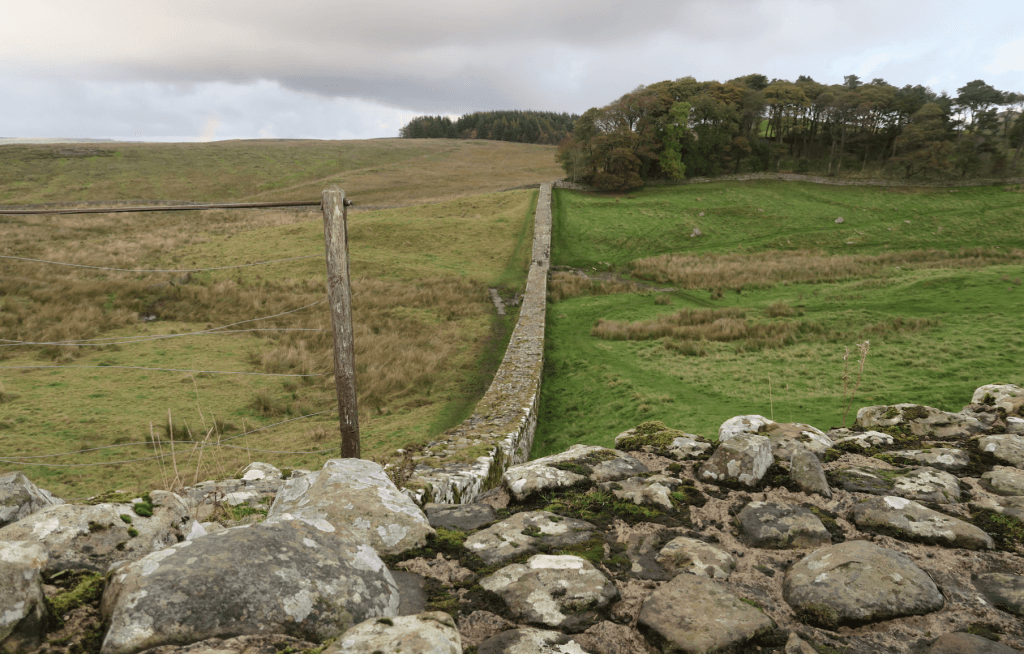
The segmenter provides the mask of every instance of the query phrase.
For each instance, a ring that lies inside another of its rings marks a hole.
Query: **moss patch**
[[[1016,552],[1024,543],[1024,523],[1012,516],[1002,514],[990,509],[979,508],[972,511],[971,522],[992,537],[998,550],[1012,552]]]

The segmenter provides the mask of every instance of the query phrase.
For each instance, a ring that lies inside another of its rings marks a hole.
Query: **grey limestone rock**
[[[678,478],[671,477],[664,475],[653,475],[649,477],[635,477],[616,482],[609,482],[598,485],[603,489],[610,491],[615,497],[632,502],[640,506],[653,506],[663,510],[670,511],[675,510],[671,497],[673,490],[682,483]]]
[[[962,450],[954,448],[935,447],[931,448],[910,450],[899,450],[887,452],[889,456],[919,465],[927,466],[953,473],[958,472],[970,466],[970,456]]]
[[[848,541],[814,551],[795,564],[786,575],[783,586],[783,596],[803,622],[832,630],[840,625],[872,622],[910,615],[921,615],[936,611],[943,607],[944,599],[932,579],[903,554],[879,547],[867,541]]]
[[[1009,516],[1018,520],[1024,523],[1024,496],[1006,496],[1002,497],[984,497],[970,502],[969,507],[972,512],[983,510],[990,510],[1000,514]]]
[[[1006,420],[1006,431],[1008,433],[1020,436],[1024,436],[1024,418],[1016,417],[1008,417]]]
[[[429,503],[424,505],[423,509],[431,527],[470,532],[496,520],[494,507],[482,503],[462,504],[447,504]]]
[[[699,436],[687,433],[684,437],[675,437],[667,449],[668,456],[678,461],[692,460],[696,459],[706,454],[713,449],[714,445]]]
[[[314,524],[297,520],[232,528],[162,550],[112,571],[100,608],[110,627],[101,649],[103,654],[130,654],[155,646],[245,635],[279,633],[315,642],[341,635],[353,625],[373,617],[396,617],[400,600],[397,585],[376,552],[357,535],[322,520]]]
[[[887,433],[871,430],[860,432],[855,432],[851,430],[843,428],[831,429],[827,434],[832,440],[832,447],[836,447],[845,443],[850,443],[859,447],[865,450],[875,447],[885,447],[892,446],[895,442],[894,437]]]
[[[852,521],[863,531],[887,534],[902,540],[913,541],[929,544],[978,550],[989,550],[994,548],[993,539],[981,529],[964,521],[927,508],[911,500],[902,497],[887,496],[868,499],[854,506],[851,516]]]
[[[399,570],[390,570],[398,589],[400,600],[398,612],[400,616],[414,615],[425,612],[427,600],[425,577],[415,573]]]
[[[0,541],[28,541],[39,545],[49,554],[45,572],[52,572],[65,569],[84,568],[105,572],[113,562],[131,561],[179,542],[189,533],[191,519],[184,503],[177,495],[163,491],[154,491],[150,494],[153,501],[152,516],[146,517],[136,514],[132,504],[60,505],[50,506],[0,530]]]
[[[500,569],[493,574],[480,580],[480,585],[486,590],[496,593],[504,602],[515,619],[529,624],[558,629],[570,633],[582,631],[597,622],[604,611],[620,594],[615,585],[588,561],[578,556],[541,554],[530,557],[525,564],[513,564]]]
[[[1024,577],[1010,573],[998,572],[992,572],[972,576],[972,582],[976,589],[994,606],[999,609],[1015,615],[1024,617]]]
[[[847,491],[868,493],[878,495],[893,495],[919,501],[943,504],[959,502],[961,494],[958,479],[951,474],[928,467],[890,470],[879,468],[845,467],[833,472],[831,478],[833,485],[838,485]]]
[[[528,627],[522,627],[517,629],[508,630],[490,638],[480,644],[477,650],[478,654],[589,654],[572,637],[557,631],[545,630]]]
[[[46,507],[63,504],[63,500],[56,498],[48,491],[39,488],[28,479],[23,473],[17,471],[0,474],[0,528],[17,521],[29,515]]]
[[[581,634],[574,635],[575,639],[584,650],[583,654],[590,652],[597,654],[651,654],[650,650],[643,638],[639,633],[627,626],[608,621],[603,621],[591,627]]]
[[[997,434],[983,437],[979,439],[979,449],[990,454],[997,459],[1017,468],[1024,469],[1024,436],[1012,434]]]
[[[647,471],[646,467],[633,457],[621,452],[599,446],[575,445],[564,452],[535,460],[508,468],[502,478],[503,484],[516,501],[522,501],[537,493],[565,488],[588,481],[596,473],[602,482],[630,477]]]
[[[819,457],[814,453],[802,448],[798,448],[793,453],[790,463],[790,476],[794,483],[806,494],[817,494],[829,499],[833,496]]]
[[[742,601],[719,582],[707,578],[689,574],[680,574],[654,591],[643,603],[636,626],[651,644],[663,651],[702,654],[721,651],[736,647],[768,632],[774,628],[773,621],[759,609]]]
[[[382,617],[365,620],[347,631],[325,650],[323,654],[370,654],[388,652],[407,652],[411,654],[462,654],[461,636],[453,619],[449,614],[436,611],[392,618]]]
[[[640,451],[669,457],[679,461],[696,459],[713,449],[714,445],[699,435],[684,433],[673,429],[669,429],[637,438],[637,427],[618,434],[615,439],[615,448],[627,451]]]
[[[979,421],[962,414],[946,412],[932,407],[908,403],[901,404],[864,407],[857,412],[857,425],[864,429],[899,426],[910,430],[915,436],[937,440],[952,440],[968,437],[981,432],[985,429]]]
[[[507,519],[469,536],[464,542],[464,547],[481,558],[489,565],[495,565],[524,554],[535,552],[539,546],[561,547],[582,543],[590,539],[597,529],[593,524],[577,519],[567,518],[545,511],[533,511],[514,514]]]
[[[242,472],[241,479],[244,481],[253,481],[266,479],[271,480],[281,479],[283,475],[281,470],[272,465],[261,462],[251,462]]]
[[[831,536],[817,517],[809,510],[803,507],[773,502],[756,501],[747,504],[735,518],[748,545],[768,549],[815,548],[831,543]]]
[[[47,609],[45,604],[40,571],[45,567],[47,555],[44,549],[35,543],[18,542],[0,542],[0,651],[18,654],[36,649],[41,642],[47,627]]]
[[[935,641],[925,654],[1021,654],[1018,650],[983,637],[961,632],[956,632],[943,635]]]
[[[722,423],[719,429],[719,443],[725,442],[741,434],[754,434],[763,433],[763,430],[776,423],[771,420],[763,416],[757,415],[743,415],[731,418]]]
[[[698,472],[698,480],[715,483],[736,482],[752,487],[757,485],[773,462],[770,440],[765,436],[748,433],[738,434],[720,444],[710,459],[701,466]]]
[[[182,646],[172,645],[165,645],[144,650],[139,654],[277,654],[283,650],[288,651],[299,652],[315,648],[317,644],[281,634],[242,636],[226,639],[213,638]]]
[[[1008,415],[1018,414],[1024,406],[1024,389],[1012,384],[988,384],[980,387],[972,394],[971,404],[982,404],[1002,409]]]
[[[434,533],[421,509],[407,496],[397,489],[378,464],[362,459],[333,459],[326,462],[321,471],[288,481],[278,494],[268,514],[267,522],[299,518],[309,521],[325,520],[338,529],[350,529],[382,555],[396,554],[425,545],[427,535]]]
[[[738,564],[732,555],[721,548],[694,538],[684,537],[678,537],[668,542],[660,551],[657,557],[657,562],[667,569],[677,573],[685,572],[710,578],[726,580]]]
[[[981,486],[994,494],[1006,496],[1024,496],[1024,470],[1010,467],[995,466],[992,470],[983,474],[980,480]]]
[[[772,453],[776,461],[788,463],[797,449],[804,449],[813,453],[820,459],[824,458],[826,452],[832,445],[832,441],[825,433],[810,425],[798,423],[773,423],[766,426],[761,433],[771,440]]]

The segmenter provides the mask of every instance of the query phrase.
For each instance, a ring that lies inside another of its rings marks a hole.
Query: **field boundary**
[[[445,440],[431,443],[418,461],[413,475],[405,485],[404,491],[417,502],[468,503],[474,501],[477,495],[498,485],[507,467],[528,461],[536,427],[543,362],[547,283],[550,261],[551,233],[551,189],[559,182],[541,184],[535,215],[532,257],[519,317],[503,359],[490,386],[470,417],[448,433]],[[464,454],[464,450],[481,447],[489,453],[470,462],[444,462]]]
[[[937,182],[909,182],[905,180],[865,179],[841,179],[791,173],[746,173],[711,177],[698,177],[670,182],[645,184],[645,188],[659,188],[729,181],[798,181],[817,184],[840,186],[866,186],[916,188],[951,188],[1001,185],[1024,184],[1024,178],[977,179]],[[556,187],[588,192],[598,190],[582,184],[567,182],[562,182]]]

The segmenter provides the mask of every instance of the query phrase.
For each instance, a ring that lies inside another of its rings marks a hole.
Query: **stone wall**
[[[800,181],[818,184],[842,186],[912,187],[934,187],[939,188],[985,186],[1024,183],[1024,179],[1018,178],[990,179],[977,179],[957,181],[929,182],[921,181],[917,182],[900,179],[856,179],[824,177],[789,173],[746,173],[748,174],[724,175],[716,177],[697,177],[671,183],[671,185],[682,185],[729,181],[775,180],[780,181]]]
[[[502,362],[490,386],[470,418],[446,434],[446,439],[432,443],[418,460],[414,474],[406,484],[405,492],[418,502],[469,503],[480,493],[498,485],[506,467],[528,460],[535,431],[543,362],[547,280],[550,263],[551,219],[551,184],[542,184],[536,207],[532,258],[519,318]],[[487,453],[467,462],[466,450],[482,450]]]

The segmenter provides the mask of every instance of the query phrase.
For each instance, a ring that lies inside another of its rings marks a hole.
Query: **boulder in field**
[[[819,459],[823,459],[827,450],[832,447],[832,441],[825,433],[810,425],[799,423],[773,423],[766,426],[761,433],[771,439],[772,453],[776,461],[788,463],[798,448],[814,453]]]
[[[111,625],[101,648],[102,654],[132,654],[151,647],[246,635],[280,633],[316,643],[339,636],[356,624],[372,617],[396,617],[400,600],[397,585],[376,552],[356,534],[322,520],[314,524],[295,520],[227,529],[153,553],[112,571],[102,602],[102,616]]]
[[[398,554],[425,545],[427,535],[435,533],[422,510],[389,479],[380,465],[374,462],[360,459],[333,459],[326,462],[320,471],[288,481],[278,494],[268,513],[267,523],[300,519],[312,522],[324,519],[338,529],[351,530],[383,555]]]
[[[945,601],[933,580],[906,555],[883,548],[866,541],[848,541],[814,551],[799,561],[787,572],[783,586],[784,598],[803,622],[827,629],[836,629],[839,625],[873,622],[911,615],[922,615],[942,609]]]
[[[43,548],[36,544],[21,542],[0,542],[0,651],[20,654],[34,650],[39,646],[46,632],[48,612],[44,598],[40,571],[45,567],[47,556]]]
[[[794,452],[790,461],[790,477],[800,490],[807,494],[817,494],[830,499],[832,494],[820,460],[817,455],[803,448],[799,448]]]
[[[570,555],[535,555],[522,564],[509,565],[480,580],[480,584],[484,589],[497,594],[517,621],[571,633],[583,631],[597,622],[610,603],[620,596],[616,586],[586,559]]]
[[[977,388],[971,397],[971,403],[991,406],[1002,410],[1007,416],[1019,415],[1024,406],[1024,388],[1011,384],[989,384]]]
[[[414,615],[389,618],[385,617],[371,618],[353,627],[326,649],[323,654],[370,654],[388,652],[405,652],[421,654],[459,654],[462,650],[461,636],[453,619],[448,613],[434,611]]]
[[[831,536],[819,519],[809,510],[803,507],[773,502],[755,501],[747,504],[736,516],[736,521],[740,528],[745,541],[749,546],[768,549],[815,548],[831,543]]]
[[[749,487],[757,486],[773,462],[770,440],[765,436],[749,433],[739,434],[720,444],[711,457],[700,468],[697,476],[700,481],[715,483],[737,482]]]
[[[45,572],[85,568],[105,573],[113,562],[136,560],[152,552],[166,548],[184,539],[189,532],[191,518],[183,501],[175,494],[163,491],[151,491],[151,504],[140,500],[134,504],[56,505],[48,507],[0,530],[0,541],[25,541],[39,544],[49,554]]]
[[[774,622],[759,609],[743,601],[720,583],[709,578],[688,574],[680,574],[654,591],[643,603],[636,625],[651,645],[665,652],[682,652],[700,654],[729,650],[768,633],[774,629]]]
[[[722,423],[719,429],[719,435],[718,442],[721,443],[729,440],[741,434],[756,434],[763,433],[765,429],[774,424],[774,421],[759,415],[744,415],[731,418]]]
[[[17,471],[0,474],[0,528],[17,521],[46,507],[63,504],[63,500],[56,498],[48,491],[39,488],[28,479],[23,473]]]
[[[833,486],[837,485],[847,491],[883,495],[893,495],[919,501],[940,504],[956,503],[960,501],[961,493],[958,480],[952,474],[927,467],[920,467],[909,469],[891,469],[856,467],[840,468],[832,472],[830,476]]]
[[[863,531],[885,534],[906,541],[978,550],[990,550],[994,548],[994,540],[981,529],[964,521],[927,508],[911,500],[902,497],[887,496],[868,499],[855,505],[851,515],[852,521]]]
[[[466,549],[480,557],[487,565],[494,565],[525,554],[537,552],[539,547],[562,547],[579,544],[588,541],[598,529],[593,524],[577,519],[567,518],[545,511],[531,511],[518,513],[470,536],[465,540],[463,545]]]
[[[947,412],[931,407],[908,403],[900,404],[863,407],[857,412],[857,425],[863,429],[898,427],[908,431],[915,436],[935,440],[954,440],[971,436],[982,432],[985,427],[977,420],[958,413]]]

